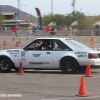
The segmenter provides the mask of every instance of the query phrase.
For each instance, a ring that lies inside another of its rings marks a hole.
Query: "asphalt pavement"
[[[18,73],[13,70],[12,69],[11,73],[0,73],[0,100],[100,100],[100,69],[96,69],[98,68],[94,69],[91,69],[91,72],[93,77],[83,77],[85,76],[85,72],[77,72],[74,74],[62,74],[62,72],[57,70],[26,70],[24,71],[24,75],[18,75]],[[13,36],[0,36],[0,48],[7,49],[14,48],[21,48],[23,47],[32,41],[36,38],[42,36],[24,36],[14,37],[15,39],[13,42]],[[68,38],[72,38],[78,41],[82,41],[82,43],[87,45],[89,46],[91,38],[91,36],[66,36]],[[80,86],[81,82],[81,78],[85,79],[84,80],[84,82],[83,87],[87,90],[85,91],[82,90],[83,93],[84,91],[86,95],[85,97],[80,97],[75,95],[79,95]],[[97,36],[92,37],[96,40],[95,47],[99,47],[100,43],[100,37],[98,36]],[[3,46],[3,42],[5,38],[7,42],[7,46],[5,47]],[[16,43],[20,38],[20,44],[17,46],[19,47],[15,47]],[[64,36],[60,36],[60,37],[65,37]],[[44,36],[42,37],[46,37],[48,36]],[[55,37],[55,36],[53,36],[51,37]],[[56,37],[59,37],[58,35]]]

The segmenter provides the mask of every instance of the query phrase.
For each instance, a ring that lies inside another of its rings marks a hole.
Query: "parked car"
[[[42,70],[46,69],[53,70],[60,70],[64,73],[69,74],[75,73],[79,68],[84,68],[85,65],[85,68],[88,62],[89,62],[91,66],[100,66],[100,51],[98,51],[86,46],[79,42],[69,38],[38,38],[36,39],[23,48],[16,49],[12,49],[2,50],[0,52],[0,71],[3,72],[10,72],[12,68],[13,69],[18,69],[20,65],[20,63],[22,60],[23,68],[28,69]]]

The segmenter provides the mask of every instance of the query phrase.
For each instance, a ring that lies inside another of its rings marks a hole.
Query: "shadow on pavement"
[[[77,71],[76,73],[72,74],[64,74],[59,70],[24,70],[24,73],[28,74],[26,73],[36,74],[40,73],[41,74],[56,74],[69,75],[85,75],[85,71]],[[98,71],[91,71],[92,74],[100,73]],[[13,70],[9,73],[19,73],[17,72],[14,70]]]

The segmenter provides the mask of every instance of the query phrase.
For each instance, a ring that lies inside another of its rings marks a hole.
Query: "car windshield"
[[[77,41],[70,39],[66,39],[67,41],[79,48],[85,48],[83,49],[87,48],[85,49],[91,49],[89,47]]]

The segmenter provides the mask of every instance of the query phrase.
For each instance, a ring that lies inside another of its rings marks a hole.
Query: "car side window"
[[[53,43],[53,51],[64,51],[62,50],[67,51],[72,51],[70,47],[69,47],[61,41],[59,40],[54,40]]]
[[[35,41],[31,43],[27,48],[29,50],[38,50],[41,45],[43,42],[41,41]]]
[[[37,40],[33,42],[29,45],[28,44],[27,50],[51,50],[51,41],[49,40]]]

